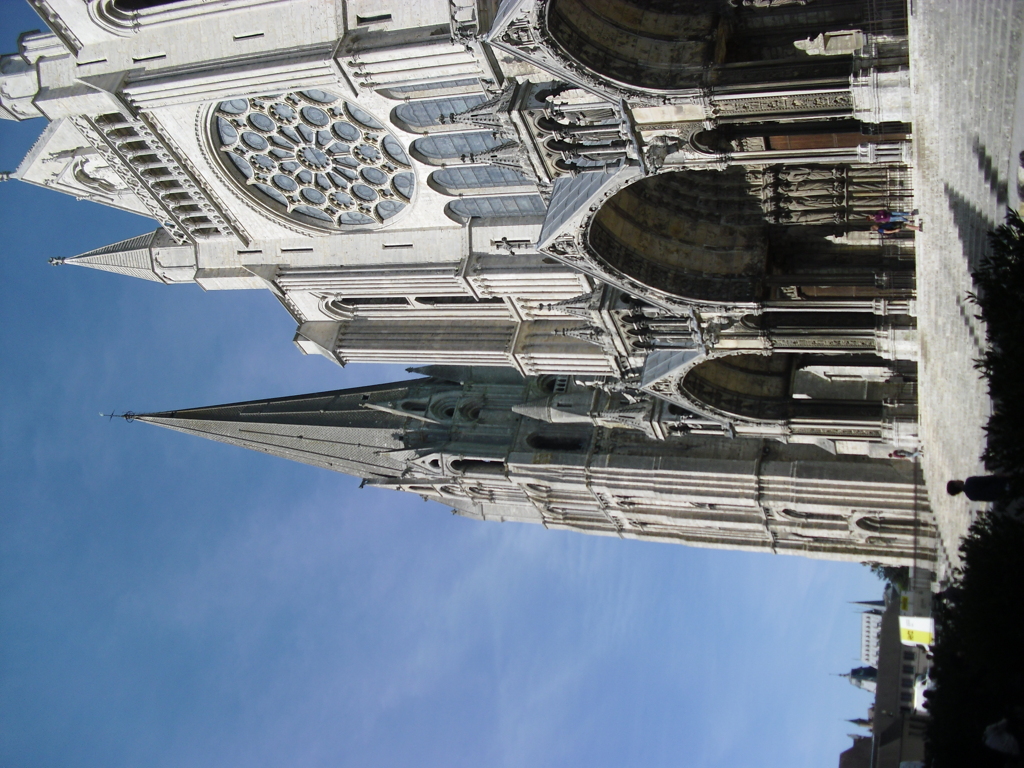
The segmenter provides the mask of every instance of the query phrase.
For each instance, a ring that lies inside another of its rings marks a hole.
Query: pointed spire
[[[480,383],[509,384],[517,384],[523,382],[523,376],[514,368],[498,366],[468,366],[437,364],[431,364],[423,366],[406,367],[406,371],[433,378],[437,380],[463,384],[469,381]]]
[[[373,407],[378,404],[389,405],[409,397],[411,387],[431,386],[430,380],[421,379],[377,386],[174,411],[133,415],[135,420],[364,478],[400,477],[414,453],[401,439],[408,422],[408,415]]]
[[[70,258],[58,260],[50,260],[52,264],[68,264],[88,267],[158,282],[164,282],[154,271],[151,247],[157,233],[151,232],[98,248]]]
[[[589,292],[569,298],[547,303],[540,303],[540,307],[549,311],[556,310],[578,310],[584,313],[578,316],[590,317],[592,311],[598,307],[600,300],[600,295],[595,289]]]
[[[550,398],[541,398],[528,401],[524,403],[518,404],[512,406],[512,411],[528,418],[539,421],[550,423],[553,421]]]
[[[517,413],[532,419],[549,423],[593,423],[591,412],[595,404],[594,390],[588,389],[582,389],[574,392],[558,394],[542,398],[533,399],[521,404],[513,405],[512,410]]]
[[[489,99],[479,104],[475,104],[464,110],[442,117],[441,122],[446,123],[470,125],[487,129],[500,129],[506,126],[507,120],[503,119],[508,113],[510,104],[517,85],[514,80],[509,80],[501,91]]]
[[[70,258],[51,259],[50,264],[67,264],[87,267],[163,283],[190,282],[195,278],[195,248],[192,244],[178,245],[162,228],[157,230],[92,250]],[[160,254],[160,260],[154,258],[158,249]]]

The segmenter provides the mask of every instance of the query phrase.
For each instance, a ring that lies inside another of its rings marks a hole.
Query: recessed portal
[[[649,177],[620,191],[597,212],[589,232],[589,246],[597,257],[615,270],[659,291],[700,301],[751,301],[757,298],[766,263],[766,225],[757,189],[748,182],[744,168],[733,168],[726,171],[684,171]]]

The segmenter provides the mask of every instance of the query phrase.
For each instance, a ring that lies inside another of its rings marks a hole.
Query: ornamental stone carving
[[[82,157],[78,157],[73,160],[73,168],[72,173],[76,181],[90,190],[107,195],[129,190],[127,186],[114,170],[99,155],[90,155]]]
[[[222,101],[213,112],[211,130],[225,167],[250,195],[267,208],[293,222],[320,229],[332,230],[374,227],[389,222],[410,204],[416,184],[410,160],[400,142],[374,117],[361,108],[325,90],[309,90],[284,94]]]
[[[716,115],[767,114],[782,112],[811,112],[849,110],[853,110],[853,100],[849,90],[831,93],[779,95],[734,99],[717,98],[712,102]]]

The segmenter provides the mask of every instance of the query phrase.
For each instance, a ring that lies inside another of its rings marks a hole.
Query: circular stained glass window
[[[210,131],[232,176],[256,199],[287,218],[321,229],[363,228],[384,223],[408,207],[416,184],[410,161],[400,142],[373,115],[333,94],[318,89],[277,95],[225,101],[216,106]]]

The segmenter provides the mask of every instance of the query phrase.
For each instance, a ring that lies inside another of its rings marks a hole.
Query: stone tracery
[[[411,200],[415,183],[408,154],[378,120],[360,108],[331,93],[319,90],[309,90],[279,95],[237,99],[221,102],[215,109],[212,128],[226,165],[260,202],[298,222],[320,228],[335,229],[380,225],[404,210]]]

